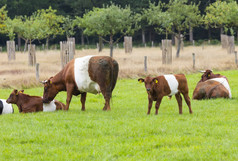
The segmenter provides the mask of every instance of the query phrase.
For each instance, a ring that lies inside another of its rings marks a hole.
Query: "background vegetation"
[[[196,0],[159,0],[123,0],[119,1],[111,0],[102,0],[98,1],[94,0],[77,0],[73,1],[69,0],[43,0],[39,2],[33,2],[26,0],[13,0],[9,1],[5,0],[0,0],[0,8],[5,6],[4,14],[0,18],[0,43],[1,45],[5,45],[7,39],[13,39],[12,28],[17,21],[12,21],[15,23],[8,23],[8,32],[4,33],[1,27],[1,22],[9,17],[12,20],[18,19],[23,16],[23,21],[39,12],[41,13],[41,18],[36,20],[45,21],[40,23],[44,29],[38,33],[43,33],[48,35],[44,35],[44,39],[40,38],[39,35],[32,38],[40,40],[33,42],[39,44],[48,42],[51,44],[57,44],[61,41],[66,39],[69,36],[76,36],[76,43],[87,44],[96,44],[98,41],[98,35],[92,35],[88,36],[83,34],[84,29],[71,22],[79,17],[83,17],[87,13],[94,10],[92,8],[106,8],[113,4],[122,8],[130,8],[130,13],[142,15],[141,20],[139,23],[140,27],[139,30],[135,31],[133,35],[133,41],[140,44],[151,43],[151,41],[158,42],[162,39],[166,38],[166,33],[161,31],[165,26],[164,31],[171,31],[169,32],[178,34],[182,31],[188,41],[192,38],[188,36],[193,32],[193,40],[198,40],[219,39],[221,33],[226,33],[232,35],[237,34],[237,29],[238,23],[237,16],[237,0],[227,0],[223,1],[217,0],[204,0],[200,1]],[[159,6],[162,4],[161,11],[147,17],[144,13],[145,10],[149,10],[153,8],[152,5]],[[162,17],[161,12],[165,12],[162,24],[158,25],[158,23],[151,23],[154,16],[155,17]],[[26,39],[19,31],[15,33],[15,40],[17,36]],[[120,38],[121,34],[117,34],[114,38]],[[169,38],[173,38],[173,34],[169,34]],[[50,5],[52,10],[46,14],[49,9]],[[110,11],[111,15],[115,15],[115,13]],[[133,16],[128,17],[129,22],[130,20]],[[64,29],[63,33],[58,29]],[[48,16],[52,16],[50,21]],[[190,21],[189,17],[194,17]],[[156,28],[160,28],[160,33]],[[46,25],[51,27],[47,29]],[[189,27],[194,30],[188,30]],[[176,10],[176,14],[172,13]],[[7,17],[6,16],[5,11],[7,11]],[[121,21],[122,25],[125,21]],[[29,28],[25,28],[30,32]],[[106,39],[110,39],[109,35]],[[56,27],[60,24],[59,28]],[[138,20],[136,17],[134,20]]]
[[[112,106],[112,110],[108,112],[102,111],[104,101],[102,95],[96,95],[88,94],[86,104],[86,112],[81,112],[80,97],[73,97],[70,107],[69,112],[61,111],[48,113],[38,112],[40,113],[20,114],[14,105],[15,113],[1,116],[0,146],[1,150],[0,152],[1,160],[197,160],[237,160],[238,156],[237,114],[238,94],[236,90],[238,87],[238,70],[231,71],[213,71],[216,73],[220,73],[227,76],[231,87],[233,99],[220,99],[197,101],[192,100],[192,108],[194,113],[190,115],[187,107],[183,99],[183,114],[179,115],[176,99],[173,97],[171,101],[165,97],[162,102],[157,116],[154,115],[155,110],[153,106],[151,115],[146,115],[147,109],[147,95],[143,84],[138,83],[136,79],[123,79],[119,80],[113,93]],[[187,75],[191,97],[192,93],[201,74]],[[25,90],[25,93],[42,96],[43,88],[32,88]],[[13,89],[1,89],[0,98],[7,98]],[[61,92],[56,99],[65,103],[66,96],[66,92]]]

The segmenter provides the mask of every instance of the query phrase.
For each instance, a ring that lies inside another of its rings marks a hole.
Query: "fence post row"
[[[147,72],[147,56],[144,56],[144,71]]]

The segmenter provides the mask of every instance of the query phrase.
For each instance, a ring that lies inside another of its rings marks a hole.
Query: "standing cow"
[[[58,92],[63,91],[67,91],[66,110],[68,110],[71,101],[72,95],[77,95],[81,94],[81,98],[82,108],[83,112],[85,110],[85,106],[86,96],[87,92],[95,94],[102,92],[105,100],[105,105],[103,110],[110,110],[110,99],[117,80],[119,68],[117,61],[110,57],[106,56],[84,56],[86,57],[77,58],[70,61],[59,73],[54,76],[43,82],[44,84],[44,91],[43,98],[44,104],[54,99]]]
[[[2,99],[0,99],[0,115],[3,114],[5,114],[14,113],[14,109],[13,109],[12,105],[7,103],[6,100]]]
[[[52,100],[52,101],[46,104],[47,103],[43,103],[42,97],[36,96],[32,96],[22,93],[25,91],[23,90],[19,91],[15,89],[14,89],[10,95],[6,102],[9,103],[16,104],[18,107],[20,113],[39,112],[37,111],[49,112],[57,110],[61,110],[65,108],[65,105],[62,103],[56,100]]]
[[[231,98],[232,96],[229,84],[227,79],[225,76],[218,74],[214,74],[211,70],[207,70],[205,71],[204,71],[200,81],[198,82],[196,87],[194,90],[193,95],[193,99],[201,100],[201,99],[220,98]]]
[[[145,79],[141,78],[138,79],[139,82],[144,82],[148,95],[148,102],[149,100],[148,106],[148,110],[147,114],[150,114],[150,112],[152,105],[153,101],[157,101],[155,106],[156,110],[155,114],[157,115],[158,114],[158,110],[163,97],[166,96],[172,97],[170,96],[175,95],[179,108],[179,114],[182,114],[182,98],[180,94],[181,93],[182,93],[187,104],[189,109],[190,114],[192,114],[192,112],[190,100],[189,95],[188,96],[189,91],[186,78],[184,74],[178,74],[174,75],[164,75],[152,78],[150,77],[146,77]]]

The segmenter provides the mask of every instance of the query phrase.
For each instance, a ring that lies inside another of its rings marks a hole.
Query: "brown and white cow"
[[[152,105],[153,101],[157,101],[155,106],[156,110],[155,114],[157,115],[158,114],[158,110],[163,97],[166,96],[172,97],[170,96],[175,95],[179,108],[179,114],[182,114],[182,98],[180,94],[181,93],[182,93],[187,104],[189,109],[190,114],[192,114],[192,112],[190,100],[189,95],[188,96],[189,91],[187,83],[187,80],[184,74],[178,74],[174,75],[162,75],[157,77],[151,78],[153,77],[146,77],[145,79],[141,78],[138,79],[139,82],[144,82],[148,95],[148,110],[147,114],[150,114],[150,112]]]
[[[44,82],[44,91],[43,98],[44,104],[54,99],[58,92],[63,91],[67,91],[66,110],[69,110],[69,105],[71,101],[72,95],[77,95],[81,94],[82,110],[85,110],[86,93],[91,93],[96,94],[101,92],[103,94],[105,101],[105,105],[103,110],[110,110],[110,99],[117,80],[119,68],[117,61],[110,57],[106,56],[84,56],[86,57],[77,58],[70,61],[59,73],[45,81]]]
[[[22,93],[25,91],[23,90],[19,91],[15,89],[14,89],[10,95],[6,102],[8,103],[15,104],[17,105],[20,113],[38,112],[39,111],[48,112],[52,111],[65,109],[66,107],[64,104],[56,100],[53,100],[49,103],[43,103],[43,101],[42,97],[36,96],[32,96]]]
[[[215,74],[210,70],[206,70],[201,77],[201,79],[197,84],[196,88],[194,90],[193,95],[193,99],[201,100],[201,99],[220,98],[232,98],[232,96],[229,84],[227,78],[224,76],[219,74]]]

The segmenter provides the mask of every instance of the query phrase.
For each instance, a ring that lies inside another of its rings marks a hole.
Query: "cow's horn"
[[[42,81],[39,82],[43,84],[44,84],[48,81],[46,80]]]
[[[205,73],[205,71],[200,70],[199,72],[201,73]]]

